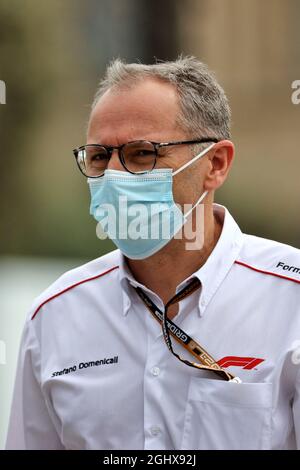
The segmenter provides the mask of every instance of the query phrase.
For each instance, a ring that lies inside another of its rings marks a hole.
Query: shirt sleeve
[[[300,371],[299,369],[296,384],[296,389],[293,402],[293,414],[295,430],[296,439],[297,449],[300,450]]]
[[[42,392],[33,363],[33,353],[37,353],[38,348],[37,341],[31,327],[31,320],[29,319],[26,323],[23,331],[19,353],[15,383],[6,443],[6,450],[40,450],[44,449],[57,450],[64,449],[60,439],[49,414],[47,406],[44,398]]]

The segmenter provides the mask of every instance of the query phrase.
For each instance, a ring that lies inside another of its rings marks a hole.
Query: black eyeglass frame
[[[113,150],[118,150],[118,155],[120,162],[126,171],[132,174],[143,174],[151,172],[154,168],[156,164],[157,158],[159,156],[158,152],[160,148],[175,145],[192,145],[213,142],[217,143],[219,140],[215,138],[211,138],[207,137],[202,139],[182,141],[166,142],[161,143],[144,140],[131,141],[123,144],[119,146],[108,146],[100,144],[87,144],[72,150],[75,157],[77,165],[80,171],[85,177],[92,178],[101,178],[104,174],[97,176],[89,176],[84,173],[78,162],[78,156],[79,152],[87,147],[99,147],[103,148],[107,151],[109,159],[111,158]],[[129,144],[136,143],[140,142],[147,142],[152,144],[154,148],[155,152],[155,157],[153,167],[149,170],[141,172],[134,172],[129,170],[126,166],[124,157],[122,152],[124,147]]]

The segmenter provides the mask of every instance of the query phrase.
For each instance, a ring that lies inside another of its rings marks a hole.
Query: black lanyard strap
[[[232,380],[237,382],[241,382],[238,378],[223,369],[203,347],[199,343],[194,340],[170,319],[167,316],[168,308],[195,292],[201,285],[201,284],[198,278],[193,278],[191,282],[179,292],[170,299],[166,304],[163,313],[140,287],[136,287],[135,290],[150,312],[157,321],[161,324],[164,338],[167,346],[171,353],[178,359],[189,366],[201,369],[209,370],[215,373],[223,379],[228,381]],[[171,336],[200,361],[201,364],[189,361],[180,357],[173,349],[171,338]]]

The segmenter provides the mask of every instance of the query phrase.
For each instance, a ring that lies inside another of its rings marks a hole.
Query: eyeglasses
[[[113,150],[118,150],[118,156],[121,163],[125,170],[134,174],[141,174],[151,172],[154,168],[161,148],[173,145],[192,145],[213,142],[218,142],[218,139],[206,137],[199,140],[176,141],[174,142],[160,143],[142,140],[129,142],[116,147],[97,144],[91,144],[85,145],[73,150],[74,155],[79,169],[84,176],[91,178],[97,178],[103,176],[112,155]]]

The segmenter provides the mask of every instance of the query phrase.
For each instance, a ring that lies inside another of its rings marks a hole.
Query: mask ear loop
[[[181,167],[171,174],[174,176],[180,172],[205,155],[210,150],[217,144],[213,143],[189,161]],[[199,198],[192,208],[186,213],[184,215],[185,220],[191,213],[202,201],[206,196],[208,193],[207,189]]]
[[[207,190],[205,191],[204,191],[202,195],[199,198],[192,208],[189,210],[184,214],[184,218],[186,219],[191,213],[202,201],[206,196],[207,195],[209,191]]]
[[[172,173],[172,176],[174,176],[180,172],[202,157],[217,144],[215,143],[213,143],[198,154],[185,164]]]

